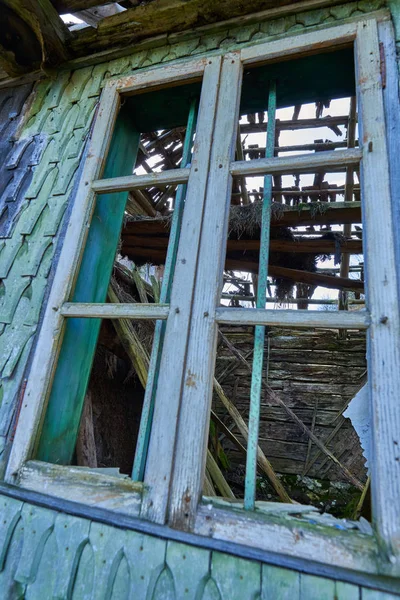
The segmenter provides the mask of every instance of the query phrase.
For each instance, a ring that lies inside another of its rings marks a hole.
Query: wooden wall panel
[[[393,600],[400,597],[348,583],[310,575],[170,540],[166,540],[68,515],[0,496],[0,593],[2,600],[61,598],[79,600],[128,599],[167,600],[377,600]]]

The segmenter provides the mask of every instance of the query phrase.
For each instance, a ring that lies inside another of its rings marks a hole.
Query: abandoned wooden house
[[[32,599],[239,600],[389,600],[400,597],[400,233],[400,102],[399,98],[400,0],[120,0],[0,0],[0,600]]]

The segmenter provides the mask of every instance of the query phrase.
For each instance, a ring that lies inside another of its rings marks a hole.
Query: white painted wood
[[[160,65],[146,70],[142,70],[129,76],[113,80],[117,90],[125,95],[139,91],[144,89],[148,91],[153,87],[163,87],[173,83],[181,81],[184,82],[188,80],[192,81],[199,80],[203,76],[206,66],[210,64],[210,57],[197,58]]]
[[[179,419],[169,512],[169,523],[180,528],[187,529],[191,526],[203,484],[213,378],[215,363],[217,327],[215,319],[215,310],[222,287],[222,277],[225,259],[228,221],[231,194],[232,180],[229,170],[235,147],[242,72],[238,53],[231,53],[224,57],[222,69],[210,169],[200,245],[199,258],[192,310],[192,318],[182,390],[182,401]]]
[[[297,327],[308,328],[315,327],[330,328],[363,329],[369,328],[370,318],[368,312],[363,310],[351,312],[339,311],[335,312],[323,311],[276,310],[248,308],[238,308],[220,307],[216,309],[216,320],[220,324],[261,325],[288,327]]]
[[[104,87],[85,165],[82,173],[59,261],[47,305],[42,327],[40,332],[15,435],[6,474],[6,480],[12,483],[22,465],[30,456],[44,409],[49,384],[57,356],[61,337],[63,318],[59,309],[69,296],[86,237],[94,203],[95,195],[90,184],[101,175],[119,107],[119,99],[115,86],[110,84]]]
[[[92,189],[96,192],[100,194],[137,190],[155,186],[163,186],[173,184],[185,183],[189,180],[190,168],[181,168],[179,169],[174,169],[142,175],[125,176],[105,179],[100,179],[93,182]]]
[[[20,486],[48,495],[83,503],[94,506],[105,508],[134,516],[138,516],[140,512],[141,499],[143,487],[141,483],[134,482],[128,477],[124,478],[109,475],[84,468],[56,465],[38,461],[27,461],[20,471],[18,481]]]
[[[342,167],[352,166],[357,167],[361,159],[361,152],[358,148],[333,151],[329,151],[299,155],[259,159],[244,161],[236,161],[231,164],[230,171],[233,176],[248,176],[272,174],[313,173],[320,168],[326,171]]]
[[[110,304],[92,303],[65,303],[62,307],[60,311],[63,317],[90,318],[105,318],[109,319],[124,318],[139,320],[148,319],[150,320],[167,319],[169,311],[169,305],[163,304],[127,303]]]
[[[355,532],[341,531],[327,527],[320,527],[310,528],[309,524],[303,524],[300,520],[257,515],[243,510],[227,510],[214,507],[209,504],[199,506],[194,527],[194,532],[200,535],[204,535],[215,539],[234,542],[251,547],[315,561],[364,572],[377,573],[379,568],[376,561],[377,544],[374,537]]]
[[[357,22],[351,22],[346,24],[334,26],[326,29],[301,34],[284,38],[276,41],[268,42],[246,48],[242,50],[242,60],[245,65],[257,62],[265,62],[275,61],[284,57],[296,57],[314,51],[320,52],[326,49],[345,44],[350,44],[355,40],[357,31]]]
[[[221,63],[221,57],[211,57],[205,70],[199,108],[196,138],[192,160],[191,174],[189,178],[173,285],[171,291],[170,312],[167,322],[156,395],[153,424],[150,441],[144,481],[150,490],[143,500],[143,514],[157,522],[165,523],[169,491],[181,390],[184,373],[184,363],[191,315],[201,229],[200,224],[203,217],[216,107],[218,94]]]
[[[371,315],[368,350],[369,386],[372,401],[373,431],[372,493],[374,521],[380,538],[384,543],[391,560],[400,562],[400,410],[399,399],[400,379],[399,375],[400,355],[400,322],[395,245],[393,231],[388,157],[385,134],[385,122],[381,80],[377,23],[371,19],[359,22],[356,48],[357,54],[357,72],[359,91],[358,100],[361,117],[362,165],[362,190],[367,300]]]

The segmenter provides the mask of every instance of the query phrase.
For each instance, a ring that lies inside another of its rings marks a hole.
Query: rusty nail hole
[[[186,560],[186,555],[183,555],[183,560]]]
[[[235,60],[230,61],[232,62],[233,65],[235,62]]]
[[[241,575],[240,574],[240,579],[243,580],[243,576]]]
[[[175,309],[175,313],[179,314],[178,313],[180,312],[180,310],[177,306]]]
[[[221,164],[219,164],[219,168],[222,168],[224,166]]]
[[[188,593],[189,591],[189,589],[187,588],[185,588],[185,593]]]
[[[140,551],[143,551],[143,546],[141,546],[140,549]]]
[[[380,320],[381,325],[382,324],[386,324],[388,321],[388,317],[386,316],[382,316]]]
[[[189,513],[185,513],[184,515],[186,519],[187,518],[189,517]]]
[[[144,580],[144,576],[142,575],[141,574],[141,579]]]
[[[164,476],[163,478],[164,482],[166,480],[166,476]]]
[[[205,313],[204,311],[204,317],[208,317],[209,315],[210,314],[206,311]]]
[[[149,501],[151,502],[149,504],[151,508],[153,505],[153,501]]]
[[[181,262],[182,264],[186,264],[186,259],[184,258],[180,260],[182,261]]]
[[[368,152],[372,152],[373,150],[373,142],[371,141],[369,141],[368,146]]]
[[[66,547],[66,551],[69,551],[69,547]]]
[[[85,184],[86,187],[88,185],[88,181],[86,181]]]

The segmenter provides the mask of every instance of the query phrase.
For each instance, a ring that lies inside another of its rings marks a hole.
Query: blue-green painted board
[[[66,324],[64,336],[41,434],[35,457],[44,461],[62,464],[70,464],[73,456],[84,400],[101,323],[101,319],[69,319]],[[125,192],[98,196],[72,301],[79,302],[105,302],[108,286],[117,249],[128,194]],[[115,177],[131,174],[136,160],[139,138],[139,134],[132,129],[128,113],[121,111],[117,121],[103,177]]]

